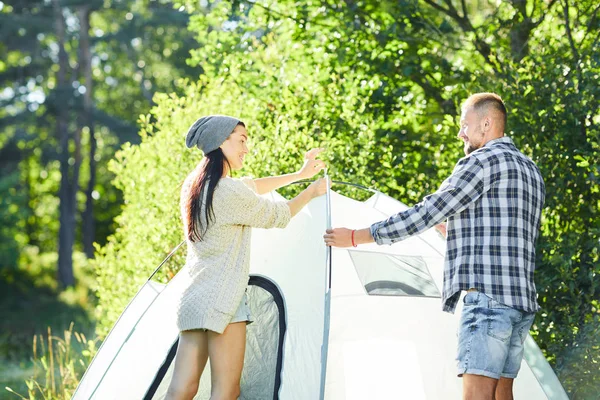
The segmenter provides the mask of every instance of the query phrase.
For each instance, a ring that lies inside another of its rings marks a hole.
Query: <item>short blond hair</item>
[[[505,128],[507,121],[507,112],[506,107],[503,101],[500,96],[494,93],[485,92],[471,95],[464,103],[462,107],[464,111],[464,109],[471,107],[480,114],[485,111],[492,109],[500,113],[502,117],[502,121]]]

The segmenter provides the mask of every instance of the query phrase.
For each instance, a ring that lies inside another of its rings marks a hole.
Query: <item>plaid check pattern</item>
[[[545,197],[545,187],[540,171],[534,163],[517,149],[510,137],[503,137],[492,141],[458,161],[452,173],[435,193],[425,197],[419,204],[386,220],[373,224],[370,229],[373,237],[378,244],[391,244],[421,232],[447,219],[447,245],[444,270],[443,311],[454,313],[461,291],[475,288],[505,305],[527,312],[534,312],[539,309],[534,281],[535,259],[535,243],[539,234],[541,213]]]

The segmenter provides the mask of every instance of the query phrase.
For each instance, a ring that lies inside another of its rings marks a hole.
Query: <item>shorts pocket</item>
[[[513,310],[513,308],[498,302],[490,297],[487,298],[489,299],[488,304],[489,308],[498,309],[502,309]]]
[[[488,335],[503,342],[508,342],[512,336],[513,328],[513,324],[507,309],[503,308],[487,308],[485,311],[488,324]]]
[[[474,291],[473,292],[469,292],[464,296],[463,301],[464,305],[477,305],[479,301],[480,292]]]
[[[522,317],[520,322],[517,324],[519,329],[518,334],[519,332],[519,338],[522,345],[526,339],[535,317],[535,313],[521,313]]]

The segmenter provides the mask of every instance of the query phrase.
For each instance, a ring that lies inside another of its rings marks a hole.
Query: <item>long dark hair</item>
[[[201,241],[203,236],[206,232],[210,223],[214,221],[213,202],[213,197],[215,188],[223,175],[224,164],[227,163],[228,167],[228,171],[231,171],[230,165],[220,147],[205,155],[205,157],[198,165],[194,172],[193,181],[184,203],[185,208],[185,212],[184,216],[187,229],[186,236],[191,242]],[[202,211],[204,211],[204,218],[201,218]],[[205,203],[203,203],[205,196],[206,193]],[[201,223],[204,220],[206,224]]]

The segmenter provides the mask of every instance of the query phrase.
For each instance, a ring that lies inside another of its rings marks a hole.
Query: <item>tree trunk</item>
[[[22,174],[23,178],[26,199],[25,203],[27,212],[26,213],[25,230],[27,238],[27,244],[33,246],[39,246],[38,236],[37,233],[40,227],[37,224],[35,211],[32,206],[32,203],[34,196],[32,192],[31,169],[32,157],[29,157],[21,162],[23,170]]]
[[[92,77],[91,54],[89,35],[90,23],[90,10],[89,6],[84,6],[78,10],[80,25],[80,53],[86,91],[84,95],[84,103],[83,124],[88,127],[90,148],[89,149],[89,165],[90,175],[86,191],[86,206],[83,215],[83,245],[85,254],[89,258],[94,258],[95,222],[93,207],[93,192],[96,181],[96,155],[97,143],[95,135],[93,116],[93,99],[92,94],[93,82]]]
[[[57,75],[56,127],[59,140],[59,152],[61,179],[59,194],[60,204],[59,208],[60,214],[58,261],[58,280],[65,287],[74,285],[74,279],[72,257],[72,252],[74,241],[75,215],[73,211],[74,207],[71,194],[73,190],[69,178],[69,160],[70,156],[69,147],[68,118],[68,93],[69,89],[67,79],[68,57],[65,50],[65,24],[59,0],[53,0],[55,26],[59,49],[59,69]]]
[[[526,19],[520,22],[516,22],[512,28],[510,33],[511,43],[511,48],[512,58],[517,62],[519,62],[525,57],[529,54],[529,42],[530,36],[532,31],[535,26],[532,22],[530,18],[526,18]]]

